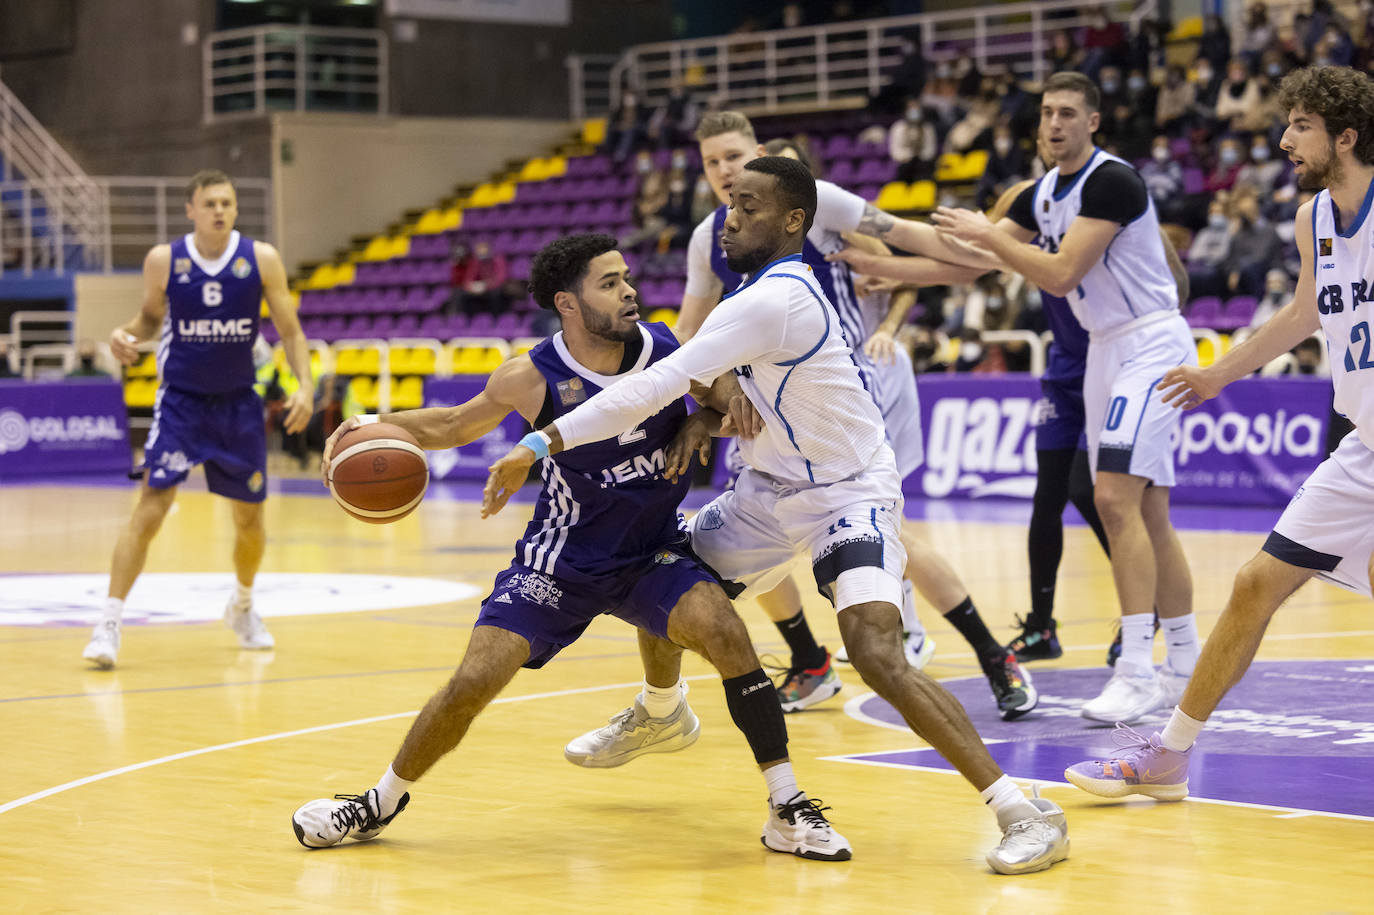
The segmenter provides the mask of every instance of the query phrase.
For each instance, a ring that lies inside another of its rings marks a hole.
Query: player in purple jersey
[[[193,232],[173,242],[152,247],[143,262],[144,300],[138,315],[111,333],[110,350],[126,366],[139,359],[138,344],[159,336],[157,355],[160,379],[152,426],[145,448],[145,476],[138,503],[114,550],[107,602],[82,657],[107,670],[115,664],[120,644],[123,603],[142,569],[149,546],[192,467],[203,463],[209,490],[231,500],[235,534],[233,557],[238,587],[226,606],[224,618],[244,649],[270,650],[275,642],[252,605],[252,586],[265,551],[263,501],[265,497],[266,443],[262,402],[253,387],[255,376],[252,353],[264,298],[280,337],[290,367],[302,384],[286,401],[284,428],[290,434],[304,429],[312,412],[313,394],[308,347],[297,318],[280,255],[271,245],[242,236],[234,229],[237,213],[236,193],[230,178],[219,170],[197,172],[188,185],[187,216],[195,226]]]
[[[787,736],[783,713],[744,627],[718,582],[693,554],[679,525],[678,505],[689,483],[688,463],[678,432],[688,414],[681,398],[616,438],[568,450],[542,461],[543,488],[510,568],[499,574],[478,618],[463,659],[448,684],[427,702],[380,782],[362,794],[310,801],[295,812],[292,825],[299,842],[311,848],[373,838],[408,804],[410,786],[461,741],[472,721],[523,667],[539,668],[576,640],[597,615],[609,614],[702,655],[721,673],[728,711],[747,739],[769,787],[769,814],[760,838],[768,849],[815,860],[848,860],[850,846],[827,822],[820,802],[799,790],[786,750]],[[481,394],[456,407],[419,409],[383,417],[411,432],[423,448],[444,449],[471,442],[495,428],[513,410],[535,426],[549,423],[596,393],[640,372],[679,348],[667,327],[640,323],[637,297],[624,259],[609,235],[574,235],[546,246],[531,265],[531,289],[538,304],[558,314],[563,331],[496,369]],[[625,748],[626,757],[681,748],[697,740],[701,725],[688,707],[679,705],[677,677],[659,690],[649,686],[609,727],[637,732],[641,746]],[[326,468],[340,434],[374,417],[347,420],[331,437],[323,453]],[[727,374],[716,393],[702,398],[724,403],[739,386]],[[664,717],[664,704],[679,711]]]

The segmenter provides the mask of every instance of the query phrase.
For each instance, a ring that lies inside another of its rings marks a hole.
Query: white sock
[[[121,621],[125,600],[111,596],[106,598],[105,604],[102,611],[102,622],[112,621],[118,623]]]
[[[391,815],[395,810],[402,796],[404,796],[416,782],[403,779],[396,775],[392,767],[388,766],[386,773],[382,776],[375,787],[378,793],[378,798],[380,817],[384,818]]]
[[[648,715],[653,718],[665,718],[671,716],[678,708],[682,701],[681,681],[669,687],[656,687],[650,684],[646,680],[643,684],[642,690],[638,698]]]
[[[1124,615],[1121,620],[1122,636],[1122,652],[1118,662],[1118,667],[1124,663],[1127,671],[1139,675],[1153,673],[1153,651],[1154,621],[1151,613],[1145,613]]]
[[[1029,818],[1040,816],[1040,811],[1027,800],[1021,788],[1005,774],[980,793],[985,803],[992,808],[997,818],[999,827],[1004,828],[1012,823]]]
[[[1170,619],[1161,619],[1160,624],[1165,638],[1168,662],[1173,671],[1183,676],[1192,676],[1200,651],[1196,620],[1193,612],[1182,616]]]
[[[784,762],[763,770],[763,774],[767,784],[771,802],[775,807],[789,802],[800,792],[790,762]]]
[[[1205,722],[1194,719],[1176,707],[1173,712],[1169,721],[1161,734],[1160,741],[1163,746],[1173,751],[1182,753],[1187,751],[1195,742],[1205,725]]]
[[[244,586],[243,584],[236,582],[236,591],[233,600],[235,608],[241,611],[245,611],[251,607],[252,603],[252,586]]]
[[[911,581],[904,579],[902,583],[903,593],[903,600],[900,614],[904,632],[912,636],[917,636],[922,641],[925,636],[925,630],[917,614],[914,592],[914,587]]]

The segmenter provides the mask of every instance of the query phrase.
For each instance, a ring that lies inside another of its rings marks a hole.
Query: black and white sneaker
[[[834,829],[822,812],[828,810],[819,799],[808,799],[800,791],[785,804],[777,805],[769,804],[769,815],[761,836],[762,843],[771,850],[814,860],[845,861],[853,857],[849,842]]]
[[[319,799],[308,802],[297,809],[292,818],[293,829],[299,842],[307,848],[320,848],[338,845],[348,838],[364,841],[375,838],[408,804],[410,794],[404,794],[393,812],[384,818],[380,817],[379,794],[374,788],[361,795],[335,795],[334,799]]]
[[[1003,656],[984,661],[984,671],[995,697],[1001,718],[1005,721],[1011,721],[1022,717],[1034,709],[1038,703],[1038,694],[1033,685],[1030,674],[1019,663],[1014,652],[1007,650]]]

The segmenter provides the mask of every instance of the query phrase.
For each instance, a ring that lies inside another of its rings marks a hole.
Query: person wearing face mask
[[[1286,271],[1280,268],[1272,268],[1265,274],[1265,291],[1256,308],[1249,326],[1250,330],[1256,330],[1276,314],[1291,301],[1293,293],[1293,284]]]
[[[903,116],[890,127],[888,134],[889,155],[897,165],[896,180],[910,182],[932,178],[938,153],[938,141],[936,128],[930,121],[920,99],[912,97],[907,100]]]
[[[1182,197],[1183,180],[1182,167],[1172,156],[1168,136],[1158,133],[1154,138],[1150,153],[1150,159],[1140,167],[1139,172],[1153,201],[1159,211],[1161,222],[1174,223],[1182,221],[1182,213],[1186,205]]]
[[[1205,182],[1206,193],[1214,194],[1220,191],[1229,191],[1235,184],[1237,175],[1244,162],[1244,155],[1239,142],[1235,138],[1229,137],[1222,141],[1217,153],[1216,165],[1207,176]]]
[[[89,339],[83,339],[78,342],[76,351],[77,363],[76,367],[65,376],[69,378],[86,378],[90,377],[105,378],[111,377],[109,373],[98,367],[96,361],[97,353],[94,341]]]
[[[1184,68],[1173,64],[1167,70],[1164,84],[1157,94],[1155,110],[1155,127],[1171,136],[1180,136],[1191,123],[1197,95],[1197,86],[1187,80]]]
[[[994,130],[993,147],[987,166],[975,189],[975,206],[983,210],[1009,186],[1027,177],[1027,163],[1023,150],[1014,141],[1011,128],[1005,124],[999,124]]]
[[[1237,172],[1236,188],[1248,188],[1262,199],[1268,199],[1273,192],[1284,169],[1283,163],[1274,159],[1266,136],[1261,133],[1255,133],[1250,136],[1249,153],[1249,161]]]
[[[1225,263],[1227,294],[1261,296],[1265,283],[1264,276],[1273,264],[1280,262],[1282,254],[1282,243],[1272,225],[1260,217],[1258,201],[1252,193],[1236,196],[1233,205],[1233,212],[1239,223],[1233,234]]]
[[[1248,9],[1241,46],[1241,56],[1252,63],[1275,43],[1276,33],[1268,17],[1267,5],[1256,1]]]
[[[1261,100],[1258,82],[1251,78],[1246,63],[1240,59],[1233,59],[1228,66],[1226,79],[1220,84],[1215,109],[1215,119],[1223,125],[1233,125],[1250,111],[1258,108]]]
[[[1189,284],[1193,297],[1218,296],[1224,294],[1225,278],[1224,265],[1230,249],[1232,229],[1224,198],[1213,199],[1209,209],[1207,224],[1196,233],[1187,254]]]

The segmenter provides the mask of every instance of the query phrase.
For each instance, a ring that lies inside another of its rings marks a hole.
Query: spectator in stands
[[[1199,41],[1198,54],[1198,62],[1207,61],[1211,66],[1212,71],[1219,72],[1232,57],[1231,46],[1231,36],[1219,16],[1215,14],[1204,15],[1204,29]]]
[[[954,77],[952,65],[947,61],[941,61],[934,67],[934,78],[928,80],[920,97],[922,107],[928,117],[933,113],[937,132],[941,134],[958,118],[958,83]]]
[[[1272,268],[1265,274],[1265,292],[1259,301],[1249,326],[1250,330],[1256,330],[1272,317],[1293,299],[1293,284],[1286,271],[1280,268]]]
[[[898,165],[896,177],[900,181],[911,182],[933,178],[938,151],[938,140],[936,130],[919,98],[908,97],[903,117],[894,123],[888,131],[888,145],[890,158]]]
[[[1157,93],[1155,113],[1155,126],[1172,137],[1181,135],[1185,129],[1191,125],[1196,99],[1196,86],[1187,80],[1185,71],[1181,66],[1171,65],[1167,70],[1164,84]]]
[[[1271,85],[1276,85],[1289,70],[1289,60],[1281,48],[1274,46],[1263,52],[1259,60],[1259,72],[1269,79]]]
[[[1182,208],[1187,204],[1182,200],[1183,178],[1182,166],[1173,158],[1169,138],[1163,134],[1157,134],[1154,139],[1149,160],[1140,167],[1139,172],[1156,207],[1161,222],[1183,223]]]
[[[1111,21],[1106,11],[1100,6],[1090,12],[1088,18],[1088,25],[1083,28],[1081,36],[1081,44],[1084,50],[1084,56],[1081,68],[1084,73],[1090,77],[1096,77],[1100,70],[1107,65],[1121,60],[1126,54],[1126,32],[1119,23]]]
[[[1026,158],[1023,150],[1015,140],[1012,128],[1003,122],[994,128],[992,148],[986,168],[975,189],[975,208],[984,209],[991,205],[1007,187],[1028,177]]]
[[[1249,153],[1249,160],[1236,174],[1236,189],[1247,188],[1263,201],[1267,201],[1272,197],[1284,170],[1284,164],[1274,159],[1266,135],[1262,133],[1255,133],[1250,136]]]
[[[1349,35],[1339,26],[1332,24],[1326,30],[1313,48],[1313,65],[1318,66],[1348,66],[1354,60],[1354,47]]]
[[[632,92],[624,92],[620,105],[609,121],[606,134],[606,139],[601,150],[602,154],[609,154],[615,163],[619,164],[624,162],[647,135],[647,122],[649,114],[639,106],[637,96]]]
[[[990,143],[992,126],[996,123],[1001,107],[996,80],[991,77],[982,77],[979,90],[968,106],[964,117],[951,128],[945,139],[945,151],[966,152],[975,148],[986,148]]]
[[[492,251],[490,241],[480,240],[475,243],[473,253],[459,289],[459,303],[463,311],[470,316],[482,309],[494,316],[504,312],[508,305],[505,287],[509,274],[505,256]]]
[[[1195,87],[1194,108],[1197,115],[1209,125],[1215,123],[1215,112],[1222,81],[1222,75],[1219,68],[1214,67],[1210,61],[1200,57],[1195,63],[1192,78]]]
[[[1215,165],[1205,179],[1205,192],[1214,194],[1220,191],[1229,191],[1235,185],[1238,174],[1244,164],[1245,156],[1239,141],[1233,137],[1227,137],[1219,144]]]
[[[694,186],[691,205],[692,225],[698,224],[719,206],[719,201],[704,173],[697,176]]]
[[[97,349],[94,341],[84,337],[78,343],[76,349],[77,364],[71,371],[66,374],[66,378],[86,378],[90,377],[103,378],[110,378],[111,374],[99,367],[97,363]]]
[[[20,377],[17,368],[17,362],[14,358],[16,354],[12,351],[8,337],[0,336],[0,379],[15,378]]]
[[[658,240],[658,254],[664,254],[671,248],[685,247],[698,220],[692,220],[693,186],[687,172],[687,154],[679,149],[673,155],[667,181],[667,194],[665,202],[659,214],[664,223],[664,229]]]
[[[661,105],[652,112],[646,124],[647,139],[660,150],[683,146],[692,142],[692,135],[699,117],[699,107],[679,78],[673,78],[670,87],[670,94]]]
[[[1247,193],[1234,196],[1231,208],[1237,226],[1232,234],[1224,268],[1227,275],[1226,287],[1229,295],[1262,295],[1265,285],[1265,275],[1272,266],[1280,261],[1283,245],[1273,227],[1261,217],[1258,201],[1254,194]]]
[[[1261,100],[1260,86],[1257,80],[1252,77],[1244,60],[1236,57],[1228,65],[1226,79],[1220,84],[1215,110],[1215,117],[1224,130],[1239,131],[1241,120],[1250,112],[1259,108]]]
[[[1276,32],[1269,19],[1266,3],[1256,2],[1251,4],[1247,12],[1246,21],[1240,47],[1240,54],[1253,69],[1263,55],[1276,41]]]
[[[639,175],[631,211],[631,220],[635,230],[618,242],[622,249],[632,250],[651,239],[656,239],[665,227],[666,223],[660,213],[668,199],[668,183],[666,174],[653,168],[652,158],[646,150],[642,150],[636,162]]]
[[[1084,53],[1076,44],[1071,33],[1067,30],[1058,30],[1051,35],[1051,44],[1048,65],[1050,72],[1061,72],[1081,69],[1084,59]]]
[[[470,249],[466,243],[459,241],[453,244],[450,253],[450,282],[451,292],[449,301],[445,309],[445,314],[453,314],[462,310],[462,290],[472,259]]]
[[[1114,137],[1117,132],[1117,110],[1125,100],[1126,90],[1119,67],[1110,64],[1102,67],[1099,72],[1098,81],[1100,93],[1100,132],[1106,137]]]
[[[1221,194],[1209,204],[1207,225],[1197,232],[1188,251],[1187,266],[1190,287],[1193,297],[1218,296],[1223,294],[1225,285],[1225,266],[1229,253],[1233,227],[1226,211],[1226,196]]]
[[[1166,51],[1167,36],[1170,30],[1168,24],[1155,19],[1146,19],[1140,21],[1129,41],[1126,65],[1133,69],[1138,69],[1145,73],[1164,70],[1167,66]]]
[[[1132,70],[1127,78],[1124,92],[1119,95],[1112,113],[1114,127],[1111,135],[1123,158],[1133,161],[1147,156],[1156,130],[1154,122],[1155,93],[1142,71]]]
[[[1294,20],[1294,32],[1302,36],[1303,45],[1312,59],[1314,65],[1330,65],[1318,63],[1318,46],[1324,38],[1328,38],[1333,27],[1338,33],[1344,34],[1348,28],[1348,24],[1343,16],[1335,10],[1330,0],[1313,0],[1310,15],[1306,18],[1304,31],[1299,32],[1298,16]]]

